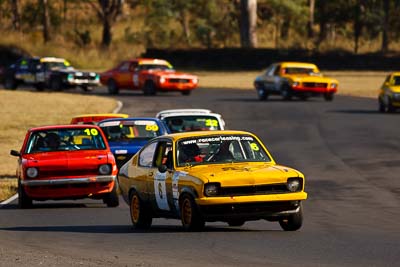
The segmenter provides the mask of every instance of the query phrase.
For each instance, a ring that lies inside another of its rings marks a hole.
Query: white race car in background
[[[223,130],[225,127],[225,123],[220,114],[214,113],[210,110],[206,109],[171,109],[169,110],[164,110],[156,114],[156,118],[160,119],[164,121],[170,133],[194,131]]]

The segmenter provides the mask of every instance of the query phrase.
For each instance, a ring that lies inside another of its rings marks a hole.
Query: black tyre
[[[15,77],[10,76],[6,76],[5,78],[4,85],[5,89],[14,90],[17,88],[17,81],[13,78]]]
[[[156,93],[156,88],[154,82],[150,80],[149,80],[145,82],[143,90],[145,96],[146,95],[155,95]]]
[[[149,229],[151,226],[152,222],[152,218],[151,214],[145,204],[142,200],[137,192],[135,190],[132,195],[130,203],[130,210],[131,220],[134,228],[137,229]]]
[[[180,202],[180,207],[181,219],[183,227],[186,231],[200,231],[204,228],[205,224],[205,220],[202,217],[194,200],[190,195],[186,194],[181,197]]]
[[[191,90],[183,90],[185,91],[181,91],[182,95],[190,95],[191,94]]]
[[[378,108],[379,112],[384,113],[386,112],[386,107],[382,100],[379,98],[378,103]]]
[[[332,93],[325,93],[324,96],[325,101],[332,101],[334,97],[334,94]]]
[[[388,98],[388,101],[387,112],[392,113],[394,113],[396,110],[397,109],[393,106],[390,98]]]
[[[21,182],[19,179],[18,184],[18,207],[21,209],[27,209],[32,207],[32,199],[27,196],[27,195],[22,185],[21,186]]]
[[[106,195],[103,200],[103,201],[107,206],[108,207],[117,207],[119,204],[118,188],[118,185],[116,181],[114,185],[114,186],[111,192]]]
[[[261,88],[257,89],[258,100],[259,99],[261,101],[267,100],[269,95],[268,94],[265,89]]]
[[[116,83],[113,79],[110,79],[107,84],[108,92],[111,95],[117,95],[119,93],[119,89]]]
[[[62,83],[60,78],[58,77],[52,77],[50,80],[50,89],[54,91],[61,91],[62,89]]]
[[[86,92],[92,91],[93,89],[93,87],[87,85],[83,85],[82,87],[81,85],[81,89]]]
[[[293,93],[289,85],[286,84],[282,86],[281,90],[281,94],[283,98],[283,99],[287,101],[292,99]]]
[[[298,212],[287,217],[281,218],[279,221],[279,223],[282,229],[286,231],[295,231],[301,228],[303,220],[302,207],[302,205],[300,205],[300,208]]]
[[[245,224],[245,220],[238,219],[234,219],[229,221],[228,220],[228,225],[232,227],[239,227],[244,225]]]
[[[45,86],[43,83],[38,83],[34,85],[34,86],[37,91],[43,91]]]

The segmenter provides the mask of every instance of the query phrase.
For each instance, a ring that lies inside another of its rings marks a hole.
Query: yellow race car
[[[254,82],[254,86],[260,100],[266,100],[271,95],[281,95],[285,100],[289,100],[293,97],[298,97],[304,100],[312,96],[323,96],[326,101],[332,101],[335,93],[337,92],[338,86],[338,81],[334,79],[323,76],[315,64],[299,62],[279,62],[270,65],[265,72],[257,77]]]
[[[400,72],[396,72],[389,74],[385,80],[379,91],[378,101],[379,103],[379,111],[382,112],[395,112],[396,109],[400,108]]]
[[[221,221],[226,222],[231,226],[241,226],[247,221],[263,219],[270,221],[278,221],[281,227],[287,231],[294,231],[299,229],[302,225],[303,218],[301,202],[307,198],[307,194],[304,190],[305,179],[302,173],[294,169],[277,164],[260,140],[253,134],[242,131],[205,131],[195,132],[177,133],[155,138],[146,145],[125,164],[121,168],[118,175],[118,179],[124,200],[130,205],[130,213],[133,226],[138,229],[145,229],[151,226],[153,218],[159,217],[180,219],[185,230],[192,231],[200,230],[205,226],[205,222]]]

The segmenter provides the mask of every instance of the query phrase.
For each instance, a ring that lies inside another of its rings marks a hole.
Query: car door
[[[266,71],[266,78],[265,85],[268,91],[271,91],[276,92],[280,90],[282,83],[282,79],[280,75],[281,69],[281,65],[279,64],[274,64],[273,67]]]
[[[159,142],[155,151],[154,161],[153,165],[154,167],[154,171],[152,175],[152,181],[149,180],[149,187],[153,187],[154,195],[152,202],[153,204],[153,210],[158,214],[166,216],[173,214],[175,212],[174,205],[173,197],[172,180],[173,173],[172,152],[172,142],[167,139],[164,139]]]
[[[28,69],[29,60],[27,59],[23,59],[19,61],[16,67],[15,76],[15,78],[25,83],[26,83],[28,74]]]
[[[127,61],[123,63],[122,63],[118,69],[118,70],[116,73],[116,79],[119,86],[119,87],[126,88],[132,88],[134,83],[133,80],[134,71],[134,67],[132,67],[132,62],[128,61]]]

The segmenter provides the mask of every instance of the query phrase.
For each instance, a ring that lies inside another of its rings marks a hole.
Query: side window
[[[28,68],[28,60],[24,59],[22,59],[20,63],[19,69],[23,70],[27,70]]]
[[[127,71],[129,70],[130,62],[124,62],[124,64],[123,62],[119,68],[120,71]]]
[[[129,71],[132,72],[134,72],[138,65],[138,63],[136,62],[132,62],[129,67]]]
[[[173,164],[172,159],[172,143],[168,142],[160,142],[160,144],[158,147],[156,151],[155,166],[158,167],[162,165],[166,165],[168,169],[172,169]]]
[[[279,65],[277,66],[276,67],[273,74],[275,76],[279,76],[280,74],[281,66]]]
[[[273,65],[267,69],[266,74],[268,76],[273,76],[276,68],[277,66],[275,65]]]
[[[154,154],[155,151],[158,143],[157,142],[153,142],[143,149],[139,156],[139,165],[145,167],[152,167],[153,164]]]

